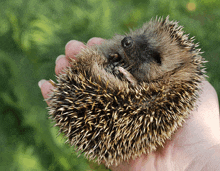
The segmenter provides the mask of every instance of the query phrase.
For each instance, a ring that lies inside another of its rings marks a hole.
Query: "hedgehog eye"
[[[125,37],[121,42],[121,44],[123,48],[128,48],[132,46],[133,45],[133,41],[131,37],[129,36],[130,37]]]

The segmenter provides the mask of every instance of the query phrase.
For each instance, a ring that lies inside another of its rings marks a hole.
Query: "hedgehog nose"
[[[124,48],[128,48],[132,46],[133,45],[133,41],[131,37],[129,36],[127,37],[125,37],[121,42],[122,47]]]

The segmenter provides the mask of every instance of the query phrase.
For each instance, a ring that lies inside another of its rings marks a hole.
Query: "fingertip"
[[[67,60],[69,58],[76,59],[76,55],[80,52],[81,49],[86,47],[86,45],[85,45],[81,42],[76,40],[72,40],[68,42],[65,47],[65,52]]]
[[[63,72],[63,71],[66,67],[70,66],[70,64],[67,58],[66,59],[64,55],[60,55],[60,57],[59,55],[56,61],[55,71],[56,75],[58,75]]]
[[[49,96],[51,92],[51,91],[54,87],[52,85],[49,81],[42,79],[44,80],[40,80],[38,83],[39,87],[40,87],[41,91],[42,94],[44,99],[50,98],[49,97]]]
[[[65,58],[65,55],[59,55],[56,59],[55,64],[59,63],[58,62],[61,58]]]
[[[98,37],[94,37],[90,39],[89,39],[87,43],[88,46],[99,45],[101,44],[106,40]]]
[[[44,79],[43,79],[39,81],[38,84],[39,88],[41,89],[42,84],[43,85],[46,80]]]

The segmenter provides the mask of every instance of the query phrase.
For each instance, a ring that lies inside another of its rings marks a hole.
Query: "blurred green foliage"
[[[72,39],[79,40],[85,42],[92,37],[110,38],[116,33],[122,34],[132,28],[140,27],[145,22],[156,16],[165,16],[170,15],[170,19],[178,20],[185,28],[186,33],[190,33],[190,36],[195,36],[197,41],[204,52],[204,57],[209,61],[206,65],[209,78],[208,79],[215,88],[218,94],[220,93],[220,62],[219,58],[220,50],[220,1],[216,0],[191,0],[187,1],[155,0],[123,0],[119,1],[115,0],[76,0],[72,1],[68,0],[63,1],[59,0],[2,0],[0,3],[0,81],[0,146],[1,150],[0,157],[0,170],[14,170],[18,171],[35,170],[47,170],[51,171],[70,170],[78,171],[99,170],[106,170],[103,166],[99,166],[86,160],[82,156],[78,158],[73,149],[68,146],[62,136],[57,136],[57,128],[52,127],[53,123],[49,120],[46,108],[46,104],[43,100],[40,90],[37,84],[42,78],[49,79],[55,79],[54,73],[55,61],[57,56],[64,53],[65,44]]]

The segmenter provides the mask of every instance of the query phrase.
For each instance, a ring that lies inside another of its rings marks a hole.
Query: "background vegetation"
[[[82,171],[95,170],[105,170],[103,166],[98,166],[84,159],[83,156],[78,158],[72,149],[68,144],[64,144],[65,140],[61,135],[57,137],[57,128],[52,127],[53,123],[49,120],[46,108],[46,104],[43,100],[40,90],[37,84],[42,78],[49,79],[55,79],[54,73],[55,61],[57,56],[64,53],[65,44],[72,39],[79,40],[85,42],[92,37],[110,38],[116,33],[122,34],[132,28],[140,27],[145,22],[156,16],[165,16],[170,15],[170,19],[178,20],[185,27],[185,31],[196,37],[196,41],[200,42],[200,46],[204,52],[204,57],[210,62],[206,64],[209,78],[208,79],[215,88],[219,95],[220,91],[220,62],[219,58],[220,50],[220,1],[216,0],[190,0],[186,1],[166,0],[101,0],[103,1],[95,0],[52,0],[1,0],[0,5],[0,152],[0,170],[20,171],[33,170],[43,171],[66,170]]]

